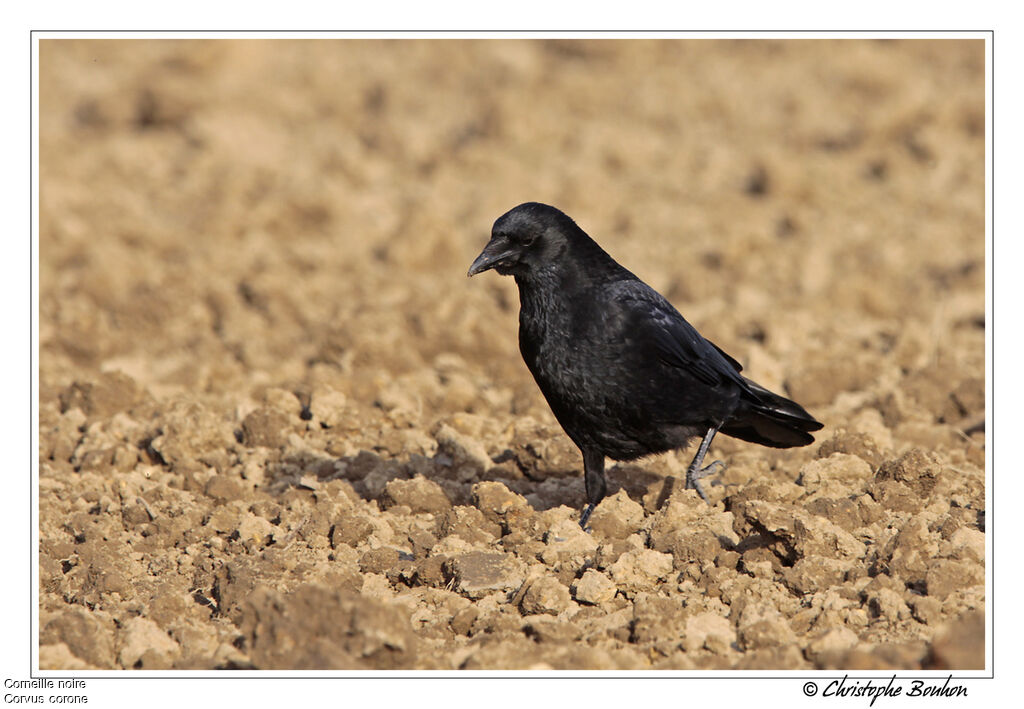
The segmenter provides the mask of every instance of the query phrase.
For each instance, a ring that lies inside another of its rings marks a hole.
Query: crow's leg
[[[695,489],[703,500],[710,505],[710,502],[699,481],[705,477],[726,466],[722,461],[717,460],[702,468],[703,460],[711,443],[719,428],[715,426],[710,428],[704,437],[694,458],[687,469],[685,485],[687,489]]]
[[[605,457],[603,453],[592,449],[586,450],[580,449],[583,455],[585,482],[587,497],[587,503],[581,512],[580,527],[587,531],[587,523],[595,508],[605,496],[607,487],[604,472]]]

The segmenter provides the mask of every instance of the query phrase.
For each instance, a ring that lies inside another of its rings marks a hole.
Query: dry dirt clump
[[[966,669],[984,665],[985,549],[984,55],[981,41],[42,41],[40,56],[39,646],[43,668],[662,669]],[[610,467],[611,494],[594,512],[590,534],[575,522],[584,497],[579,454],[555,422],[517,354],[515,285],[491,273],[468,282],[464,275],[498,214],[529,198],[551,203],[570,213],[616,258],[671,299],[699,329],[743,363],[750,377],[801,402],[827,425],[812,447],[779,451],[718,437],[710,455],[728,463],[703,502],[679,483],[690,450]]]

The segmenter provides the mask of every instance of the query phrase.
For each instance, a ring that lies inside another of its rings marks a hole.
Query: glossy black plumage
[[[540,203],[523,203],[499,218],[493,226],[491,240],[469,269],[470,276],[492,268],[515,278],[521,297],[519,341],[521,354],[560,424],[583,453],[588,503],[581,516],[581,526],[605,494],[604,457],[627,460],[684,446],[697,435],[705,438],[687,473],[687,484],[707,499],[698,481],[721,462],[701,469],[704,454],[716,432],[773,447],[803,446],[814,441],[810,433],[823,426],[796,403],[772,393],[743,376],[738,362],[700,335],[668,301],[611,258],[563,212]]]

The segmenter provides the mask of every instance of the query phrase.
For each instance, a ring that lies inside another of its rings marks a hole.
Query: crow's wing
[[[749,391],[747,380],[739,374],[742,368],[739,363],[697,332],[670,303],[655,291],[639,281],[617,283],[615,301],[629,313],[626,319],[633,331],[634,336],[654,344],[656,357],[667,365],[684,369],[699,380],[714,387],[726,381],[737,383],[744,391]]]
[[[742,372],[743,368],[742,365],[714,343],[705,339],[705,341],[717,350],[720,355],[734,368],[736,372]]]

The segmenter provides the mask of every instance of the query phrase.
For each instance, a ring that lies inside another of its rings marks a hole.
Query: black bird
[[[694,437],[704,437],[686,475],[686,485],[708,501],[699,480],[724,465],[720,460],[702,468],[707,450],[717,432],[755,443],[780,448],[808,445],[815,439],[808,433],[823,426],[797,403],[771,392],[741,375],[742,365],[696,331],[667,300],[619,264],[564,213],[548,205],[532,202],[519,205],[495,220],[490,241],[468,270],[469,277],[490,269],[514,277],[520,291],[520,352],[561,426],[582,452],[587,499],[579,522],[584,529],[593,510],[605,495],[604,459],[628,460],[685,446]]]

